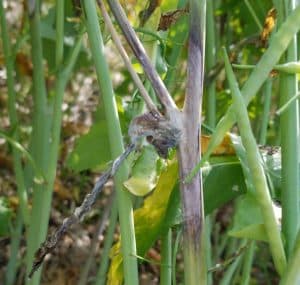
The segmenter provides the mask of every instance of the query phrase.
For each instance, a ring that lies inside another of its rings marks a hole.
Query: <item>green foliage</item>
[[[145,146],[142,151],[142,152],[137,160],[134,165],[131,172],[130,178],[123,183],[127,190],[133,194],[137,196],[144,196],[146,195],[155,188],[157,180],[157,168],[156,164],[158,159],[158,156],[153,146]]]
[[[68,158],[66,163],[68,167],[77,172],[88,169],[92,169],[100,166],[106,163],[111,160],[110,146],[108,139],[108,135],[105,121],[101,121],[94,124],[91,128],[88,133],[80,137],[76,142],[74,149],[70,154]]]
[[[246,194],[241,197],[236,203],[235,212],[233,223],[233,228],[229,231],[229,235],[239,238],[255,239],[256,240],[268,241],[268,237],[267,237],[263,219],[260,210],[259,205],[255,199],[252,194]]]

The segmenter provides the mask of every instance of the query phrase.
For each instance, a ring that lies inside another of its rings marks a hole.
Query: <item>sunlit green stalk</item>
[[[94,1],[88,0],[82,0],[88,36],[92,54],[94,61],[98,80],[103,100],[110,144],[112,156],[114,158],[121,154],[124,150],[121,130],[111,81],[109,71],[104,53],[104,47],[97,14],[97,9]],[[131,197],[129,192],[125,191],[122,184],[128,175],[128,168],[126,164],[123,164],[114,178],[114,183],[116,191],[117,197],[120,224],[121,228],[121,245],[124,262],[124,268],[125,284],[132,285],[138,284],[138,278],[136,254],[136,246],[134,230],[133,213]]]
[[[269,193],[267,181],[264,172],[261,156],[251,129],[251,125],[249,119],[245,102],[238,87],[238,85],[230,64],[229,59],[224,48],[224,53],[225,67],[233,100],[233,106],[241,135],[242,141],[246,151],[248,166],[252,175],[255,190],[254,194],[258,203],[259,203],[271,251],[276,268],[279,274],[282,275],[286,268],[286,259],[281,238],[279,229],[276,220],[272,205],[272,201]]]
[[[269,47],[264,54],[252,72],[241,90],[246,105],[248,105],[251,100],[256,94],[264,82],[268,77],[270,72],[275,64],[276,64],[287,47],[289,43],[300,28],[300,6],[298,6],[287,18],[278,31],[273,37]],[[212,136],[210,142],[206,151],[202,158],[201,162],[191,172],[186,181],[190,181],[193,176],[197,173],[203,164],[209,157],[213,151],[221,142],[226,133],[234,123],[236,120],[234,111],[232,107],[230,107],[227,112],[218,124],[213,135]]]
[[[169,228],[167,232],[163,234],[161,241],[161,256],[160,277],[160,284],[163,285],[171,285],[172,283],[172,265],[171,267],[172,260],[172,230],[170,229]]]
[[[285,249],[288,258],[292,253],[293,249],[299,227],[299,193],[300,195],[299,150],[300,137],[299,128],[299,105],[296,100],[280,117],[281,144],[282,164],[282,193],[281,197],[282,207],[282,229],[285,239]],[[298,82],[297,75],[289,75],[281,74],[280,81],[280,89],[281,103],[284,104],[294,96],[298,91]],[[295,34],[287,50],[286,59],[289,62],[297,61],[297,38]],[[287,9],[287,14],[292,13],[297,1],[289,0],[285,1]]]

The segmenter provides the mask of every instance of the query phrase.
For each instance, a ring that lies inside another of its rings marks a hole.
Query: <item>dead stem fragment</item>
[[[93,189],[90,193],[86,195],[84,200],[80,206],[76,208],[73,214],[69,218],[64,219],[63,223],[53,235],[49,236],[36,252],[34,262],[30,273],[29,278],[33,277],[34,272],[38,270],[47,254],[51,253],[55,248],[62,237],[73,224],[80,222],[91,209],[103,187],[110,178],[114,176],[122,163],[132,151],[136,150],[141,141],[141,138],[146,137],[147,141],[154,146],[161,157],[166,158],[168,154],[169,149],[177,146],[180,138],[180,130],[175,127],[170,121],[159,115],[150,112],[134,118],[129,128],[129,134],[131,139],[131,143],[123,153],[115,160],[110,168],[100,176]]]

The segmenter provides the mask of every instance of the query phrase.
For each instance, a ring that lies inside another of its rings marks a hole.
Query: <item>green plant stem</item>
[[[251,271],[253,260],[255,250],[256,242],[253,240],[249,242],[249,245],[244,256],[243,263],[243,269],[241,283],[239,284],[244,285],[249,285],[249,284],[251,277]]]
[[[103,1],[99,0],[98,1],[98,3],[105,23],[118,50],[123,60],[125,65],[131,76],[140,93],[144,100],[147,105],[149,111],[153,111],[158,112],[157,108],[150,97],[147,91],[139,77],[132,66],[131,62],[125,50],[117,33],[107,12]]]
[[[207,0],[207,20],[206,24],[207,28],[206,37],[206,57],[205,55],[206,63],[205,67],[207,71],[211,70],[215,66],[216,62],[216,51],[215,30],[215,26],[213,0]],[[207,92],[206,96],[207,100],[206,107],[206,121],[209,127],[214,128],[216,124],[216,84],[215,80],[212,80],[207,88]]]
[[[250,13],[253,18],[253,19],[257,26],[260,32],[261,30],[262,32],[263,27],[258,18],[252,6],[249,2],[248,0],[244,0],[245,3]]]
[[[211,268],[212,267],[213,259],[213,255],[211,242],[212,226],[212,215],[209,215],[205,217],[205,224],[206,242],[206,258],[207,268]],[[214,284],[213,283],[212,274],[211,272],[208,272],[207,280],[207,284],[210,285]]]
[[[39,9],[40,5],[40,1],[33,2],[34,6],[29,6],[29,19],[32,53],[33,75],[33,99],[34,103],[33,114],[33,127],[31,145],[30,150],[38,168],[44,175],[47,171],[49,143],[50,122],[47,103],[47,96],[44,73],[42,43],[41,38],[40,15]],[[37,249],[46,236],[50,211],[51,195],[52,191],[49,193],[46,189],[46,184],[34,184],[33,189],[32,208],[28,233],[26,263],[26,285],[39,285],[41,271],[40,269],[30,281],[27,277],[30,271],[34,257],[34,254]]]
[[[81,30],[68,58],[62,67],[58,68],[56,85],[55,88],[55,94],[53,110],[52,123],[50,135],[51,141],[49,152],[50,153],[49,157],[47,173],[48,182],[47,187],[47,192],[52,192],[53,187],[56,175],[56,167],[59,154],[59,146],[61,129],[62,117],[62,107],[64,94],[67,83],[77,59],[82,45],[82,30]]]
[[[251,128],[251,126],[247,111],[246,105],[243,99],[233,72],[225,49],[224,51],[225,68],[233,100],[233,106],[236,113],[236,117],[241,135],[243,144],[246,150],[248,166],[252,175],[255,191],[254,195],[259,203],[265,226],[271,251],[276,268],[279,274],[282,275],[286,268],[286,259],[280,234],[273,209],[271,200],[260,154],[253,134]]]
[[[245,104],[248,105],[251,100],[256,94],[264,82],[268,77],[270,72],[288,46],[289,43],[300,28],[300,6],[298,6],[288,17],[274,36],[270,45],[252,72],[241,90]],[[211,138],[207,149],[200,162],[191,172],[185,180],[187,183],[192,179],[199,170],[203,164],[209,157],[213,151],[222,141],[226,133],[236,121],[235,113],[233,107],[230,107],[227,112],[219,122]]]
[[[229,285],[234,284],[233,279],[234,274],[237,270],[240,265],[242,260],[242,256],[238,256],[228,267],[222,279],[219,283],[221,285]]]
[[[110,215],[110,220],[106,235],[105,237],[103,250],[100,262],[100,266],[98,271],[97,273],[95,285],[105,285],[106,283],[106,276],[109,264],[109,256],[110,250],[114,240],[114,233],[117,221],[118,215],[118,210],[117,203],[116,199],[114,199]]]
[[[162,260],[161,258],[160,277],[160,284],[163,285],[171,285],[172,283],[172,265],[171,267],[172,259],[172,231],[170,227],[167,232],[163,234],[161,241],[161,254]]]
[[[272,79],[270,78],[268,78],[264,85],[264,89],[263,87],[264,93],[264,107],[262,116],[261,121],[260,131],[259,144],[265,145],[266,143],[267,131],[269,120],[269,115],[271,103],[272,89]]]
[[[144,48],[140,41],[136,35],[127,18],[121,6],[117,0],[108,0],[108,3],[114,16],[118,23],[127,41],[135,55],[140,62],[144,69],[146,75],[151,83],[154,90],[162,105],[166,108],[167,114],[173,118],[177,115],[177,109],[176,105],[162,81],[146,53]]]
[[[296,242],[295,245],[292,256],[291,256],[288,264],[287,269],[280,283],[280,285],[290,285],[295,284],[295,285],[300,283],[300,273],[299,269],[300,259],[300,236],[298,233],[298,237]]]
[[[55,56],[56,68],[60,67],[63,61],[64,49],[64,10],[65,2],[63,1],[57,0],[56,3],[56,51]]]
[[[23,223],[23,219],[21,211],[20,212],[20,208],[17,213],[16,223],[15,227],[11,233],[11,237],[10,254],[9,261],[6,269],[5,278],[5,285],[11,285],[15,284],[16,276],[17,278],[18,257],[19,249],[21,241],[22,235]]]
[[[19,138],[19,122],[16,107],[17,106],[16,101],[15,83],[14,76],[14,67],[12,51],[7,28],[4,9],[2,0],[0,0],[0,14],[1,32],[1,36],[6,68],[7,77],[8,99],[8,110],[11,127],[13,131],[12,138],[17,142]],[[20,152],[13,147],[13,160],[14,170],[16,178],[18,195],[20,203],[20,208],[22,212],[22,216],[24,224],[28,227],[29,219],[29,213],[27,201],[27,193],[25,185],[24,176],[21,160]]]
[[[176,257],[178,252],[180,241],[182,237],[182,229],[180,228],[181,229],[177,230],[176,238],[174,243],[174,247],[172,257],[172,285],[176,285]]]
[[[285,111],[280,118],[281,142],[282,164],[282,229],[285,239],[285,246],[286,254],[288,259],[292,252],[299,227],[299,197],[300,192],[299,161],[299,104],[296,102]],[[297,75],[288,75],[282,74],[280,80],[280,93],[282,105],[290,100],[298,91],[298,82]],[[287,50],[286,59],[288,62],[293,61],[297,61],[297,39],[295,34]],[[284,1],[288,7],[287,14],[291,13],[296,4],[293,0]]]
[[[186,24],[186,20],[183,16],[181,20],[180,18],[179,20],[181,24],[180,26],[181,28],[176,30],[176,34],[174,38],[172,39],[174,44],[176,47],[172,49],[170,56],[167,61],[171,63],[171,65],[168,69],[164,82],[170,93],[172,94],[176,87],[176,80],[177,68],[182,51],[185,43],[188,37],[188,25]],[[182,0],[178,1],[178,9],[183,8],[186,4],[186,0]]]
[[[96,70],[98,80],[103,100],[107,124],[109,138],[112,156],[114,158],[121,154],[124,151],[122,139],[122,135],[111,81],[109,71],[105,57],[102,37],[99,25],[96,6],[94,1],[88,0],[82,0],[83,5],[87,31],[91,49],[92,55],[94,59]],[[125,284],[132,285],[138,284],[138,277],[136,253],[136,244],[134,230],[133,213],[131,197],[130,193],[124,190],[122,182],[128,177],[128,169],[127,165],[123,163],[114,178],[114,183],[117,196],[119,217],[121,229],[121,245],[124,262],[124,268]]]
[[[287,110],[290,105],[300,97],[300,93],[298,93],[293,96],[276,111],[276,115],[280,115],[279,116]]]
[[[51,128],[49,136],[51,143],[47,151],[49,154],[46,171],[47,175],[47,185],[37,185],[34,193],[33,204],[37,206],[32,209],[31,232],[33,236],[31,246],[27,258],[27,271],[30,272],[35,252],[45,238],[47,232],[49,216],[51,207],[52,191],[56,174],[56,168],[59,151],[60,134],[62,117],[62,105],[65,88],[70,75],[76,61],[81,48],[82,40],[82,34],[80,34],[67,60],[64,64],[64,68],[59,68],[57,74],[57,79],[55,89],[55,95]],[[33,277],[29,284],[39,284],[41,270],[38,270]]]

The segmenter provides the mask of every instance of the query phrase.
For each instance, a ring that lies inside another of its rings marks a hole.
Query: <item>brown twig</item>
[[[81,221],[84,217],[90,210],[92,206],[95,202],[97,198],[103,187],[109,178],[113,177],[118,169],[122,163],[132,151],[136,148],[136,144],[132,143],[113,163],[109,170],[102,174],[96,183],[93,189],[90,193],[86,195],[84,201],[80,206],[76,208],[72,215],[64,220],[63,223],[53,235],[49,236],[46,240],[40,247],[37,251],[35,255],[35,259],[30,273],[28,277],[31,278],[33,275],[39,268],[43,262],[45,256],[53,251],[62,237],[71,226]]]
[[[109,6],[125,37],[132,50],[136,57],[140,62],[143,67],[144,71],[146,75],[150,81],[154,90],[160,101],[166,110],[167,115],[173,117],[173,110],[177,110],[176,105],[154,67],[146,53],[144,48],[134,31],[129,22],[122,8],[117,0],[108,0]]]
[[[95,202],[104,185],[110,178],[114,176],[122,163],[128,156],[133,151],[138,148],[141,138],[146,137],[149,143],[155,147],[159,155],[165,158],[167,157],[169,149],[177,146],[180,138],[180,131],[170,123],[170,121],[161,116],[156,116],[156,114],[149,112],[135,118],[131,123],[129,128],[129,132],[131,143],[121,155],[114,161],[109,169],[101,175],[91,192],[85,196],[83,203],[78,207],[77,207],[72,215],[64,220],[63,223],[53,235],[49,236],[36,252],[34,262],[30,273],[29,278],[33,277],[34,272],[39,269],[46,255],[53,251],[62,237],[73,224],[80,222],[89,211]]]

